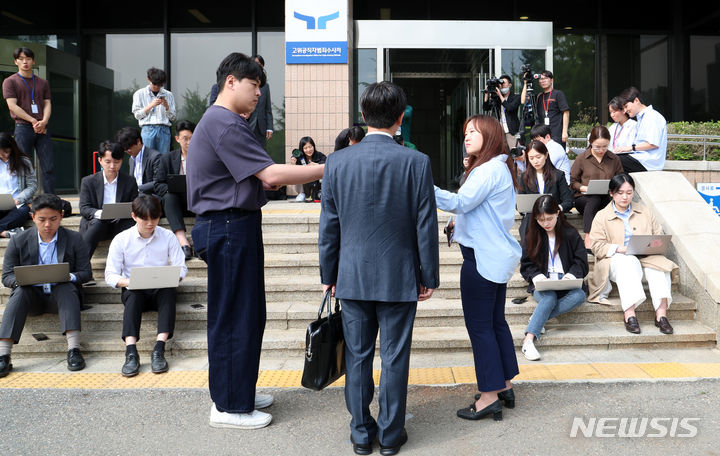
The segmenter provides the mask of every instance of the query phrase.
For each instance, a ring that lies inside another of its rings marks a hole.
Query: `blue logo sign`
[[[339,10],[333,13],[328,15],[318,17],[317,22],[317,29],[327,29],[327,22],[339,18]],[[295,18],[306,22],[306,28],[309,30],[315,29],[315,17],[301,14],[297,12],[294,12],[294,16]]]

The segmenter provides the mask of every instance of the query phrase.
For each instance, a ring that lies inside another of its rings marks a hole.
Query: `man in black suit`
[[[250,127],[261,146],[266,149],[267,141],[272,137],[273,131],[273,123],[272,106],[269,85],[267,83],[260,88],[260,95],[255,109],[250,115],[248,119]],[[261,55],[256,55],[251,58],[264,69],[264,59]]]
[[[379,439],[382,454],[396,454],[408,438],[404,429],[410,349],[417,302],[428,299],[439,284],[438,222],[430,160],[427,155],[397,144],[392,136],[401,124],[407,99],[401,88],[389,82],[372,83],[365,91],[360,102],[362,115],[368,126],[368,133],[360,143],[329,155],[326,160],[319,232],[319,248],[321,275],[324,290],[333,289],[335,296],[342,301],[342,317],[346,348],[346,405],[352,416],[350,426],[354,452],[370,455],[375,437]],[[370,414],[369,407],[374,391],[372,368],[376,337],[379,327],[382,368],[379,396],[379,412],[377,423]]]
[[[10,356],[13,343],[18,344],[28,314],[37,315],[44,313],[58,313],[63,333],[66,337],[68,345],[67,366],[72,372],[85,368],[85,361],[80,351],[80,312],[81,306],[80,285],[91,279],[91,269],[87,247],[78,233],[61,227],[63,203],[59,197],[51,194],[41,194],[34,199],[32,216],[35,226],[18,234],[10,239],[4,256],[2,282],[5,287],[13,289],[2,316],[0,327],[0,377],[6,376],[12,368]],[[14,270],[16,266],[64,263],[69,263],[70,277],[68,282],[23,286],[18,286]]]
[[[102,170],[94,174],[84,177],[81,182],[79,198],[81,218],[79,232],[89,247],[89,254],[91,258],[100,241],[111,239],[120,232],[134,225],[132,218],[105,220],[101,219],[103,204],[109,203],[132,202],[138,194],[138,188],[134,179],[120,170],[124,154],[122,146],[118,143],[104,141],[99,148],[101,154],[98,159]]]
[[[131,127],[124,127],[117,132],[116,137],[116,142],[120,144],[125,152],[130,156],[129,169],[129,174],[135,178],[139,192],[143,193],[154,194],[154,177],[158,167],[161,154],[158,151],[145,147],[141,138],[141,132],[137,128]]]
[[[186,228],[183,218],[185,216],[195,217],[193,213],[187,209],[187,192],[173,192],[168,190],[168,175],[185,175],[187,154],[190,142],[195,126],[192,122],[185,120],[178,122],[176,127],[177,133],[175,139],[181,147],[161,156],[154,179],[155,183],[155,194],[161,198],[165,215],[168,220],[171,230],[177,238],[182,248],[186,261],[193,257],[193,252],[186,235]]]
[[[499,104],[499,111],[492,114],[498,116],[505,134],[508,147],[512,149],[516,146],[516,140],[515,136],[519,130],[519,125],[518,110],[521,103],[521,96],[512,92],[512,81],[509,75],[503,75],[498,78],[502,83],[495,90],[496,99]],[[491,94],[488,93],[487,85],[484,96],[483,110],[488,111],[492,111],[492,106],[490,102],[490,98]]]

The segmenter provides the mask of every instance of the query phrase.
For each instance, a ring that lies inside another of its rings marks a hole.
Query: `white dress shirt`
[[[608,128],[611,139],[608,150],[612,151],[616,148],[627,146],[631,146],[634,142],[636,133],[637,123],[634,119],[627,119],[624,124],[614,123]]]
[[[664,117],[649,105],[637,115],[637,126],[634,144],[638,144],[645,142],[657,146],[653,149],[633,152],[632,157],[639,161],[648,171],[659,171],[663,170],[666,158],[667,140],[667,123]]]
[[[120,278],[130,278],[130,269],[136,267],[161,266],[181,266],[180,279],[184,278],[187,273],[187,268],[185,264],[185,256],[175,235],[170,230],[157,226],[150,238],[142,238],[136,225],[118,234],[112,241],[107,256],[105,272],[105,280],[108,285],[115,288]]]
[[[153,95],[149,85],[145,87],[137,90],[133,95],[132,113],[139,122],[140,127],[147,125],[162,125],[171,126],[171,124],[176,118],[176,108],[174,96],[171,92],[163,88],[160,89],[157,96]],[[161,96],[164,97],[168,104],[168,110],[161,104],[154,107],[146,114],[145,107],[149,105],[154,99]]]
[[[2,160],[0,160],[0,193],[5,194],[11,194],[15,199],[19,194],[17,173],[11,173],[9,167],[9,163]]]
[[[103,200],[103,206],[106,204],[112,204],[116,203],[117,184],[118,178],[117,176],[111,183],[108,180],[103,170],[102,176],[103,176],[104,187]],[[95,211],[94,217],[100,220],[102,213],[102,209]]]
[[[565,149],[558,143],[551,139],[545,146],[548,150],[550,159],[553,165],[558,169],[564,172],[567,183],[570,184],[571,163],[567,156]]]

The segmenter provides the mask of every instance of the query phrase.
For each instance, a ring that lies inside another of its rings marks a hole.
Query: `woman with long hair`
[[[522,347],[522,352],[528,360],[537,360],[541,357],[534,344],[534,340],[539,337],[547,320],[575,309],[586,300],[586,292],[580,288],[564,291],[539,291],[534,288],[539,281],[565,279],[583,279],[590,270],[583,241],[576,229],[567,222],[559,204],[551,195],[543,195],[536,200],[530,217],[531,221],[524,241],[520,272],[523,277],[529,284],[527,292],[532,293],[537,303],[527,327]]]
[[[317,150],[314,141],[311,137],[307,136],[300,139],[298,148],[301,153],[299,157],[291,156],[291,164],[302,165],[309,165],[324,164],[326,160],[326,156]],[[319,202],[320,186],[320,181],[313,181],[302,185],[302,192],[296,197],[296,201],[304,201],[309,198],[313,201]]]
[[[0,132],[0,193],[11,194],[14,201],[15,207],[7,210],[0,210],[0,237],[9,237],[15,234],[30,218],[30,204],[37,187],[37,179],[30,160],[19,148],[14,138],[7,132]]]
[[[476,115],[466,120],[464,125],[465,145],[469,158],[465,181],[456,194],[435,187],[435,195],[438,208],[457,214],[454,238],[460,245],[463,257],[460,282],[463,312],[473,351],[479,393],[471,406],[458,410],[457,417],[476,420],[492,413],[494,420],[502,420],[502,399],[508,407],[514,406],[515,399],[510,380],[519,373],[511,332],[505,318],[505,306],[507,283],[512,276],[521,256],[521,247],[510,233],[515,215],[516,178],[513,169],[513,162],[507,149],[504,132],[499,122],[490,116]]]

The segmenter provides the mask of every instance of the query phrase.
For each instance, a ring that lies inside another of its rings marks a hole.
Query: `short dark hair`
[[[124,150],[120,143],[116,142],[112,142],[109,140],[105,140],[100,143],[98,150],[100,158],[103,158],[108,150],[111,154],[111,157],[116,160],[122,160],[124,156]]]
[[[509,75],[505,74],[502,75],[498,78],[501,79],[505,79],[509,82],[508,83],[512,84],[512,79]]]
[[[162,214],[162,207],[159,198],[153,195],[143,193],[135,198],[132,203],[132,211],[136,217],[143,219],[143,220],[160,218]]]
[[[254,61],[255,60],[257,59],[262,66],[264,67],[265,63],[264,59],[261,55],[257,54],[256,54],[251,57]]]
[[[30,48],[24,47],[18,47],[18,48],[14,50],[13,54],[14,60],[18,59],[19,58],[21,54],[23,54],[27,57],[31,58],[35,60],[34,53]]]
[[[136,144],[138,140],[142,141],[140,130],[134,127],[122,127],[116,134],[116,141],[120,144],[124,151],[128,149]]]
[[[614,176],[610,179],[609,186],[609,193],[613,193],[617,192],[622,185],[627,182],[631,185],[634,190],[635,186],[634,179],[628,174],[626,173],[622,173]]]
[[[58,212],[62,215],[63,211],[63,203],[59,196],[52,194],[44,193],[37,196],[33,199],[32,206],[32,212],[35,213],[39,210],[46,208],[54,210]]]
[[[216,72],[216,76],[218,88],[218,93],[222,92],[227,76],[232,75],[239,80],[246,78],[253,80],[259,80],[261,88],[266,82],[266,75],[262,67],[251,58],[242,53],[234,52],[225,57],[220,64]]]
[[[350,127],[348,134],[348,139],[349,139],[355,142],[359,142],[364,138],[366,134],[364,129],[358,126],[352,126],[354,127]]]
[[[530,133],[530,139],[540,137],[544,138],[548,135],[552,135],[551,127],[548,125],[540,124],[536,124],[531,128]]]
[[[617,110],[624,111],[624,105],[623,100],[621,97],[617,96],[612,98],[608,104],[609,107],[617,111]]]
[[[162,70],[154,67],[152,67],[147,70],[147,77],[153,85],[165,85],[167,78],[166,73]]]
[[[545,76],[550,79],[554,79],[553,73],[551,71],[547,70],[543,70],[540,74],[541,76]]]
[[[633,102],[636,98],[640,100],[641,103],[643,103],[643,98],[641,94],[640,90],[633,86],[621,91],[620,97],[622,100],[623,105],[627,103]]]
[[[196,126],[194,123],[188,120],[181,120],[183,121],[179,121],[176,125],[176,135],[179,135],[181,131],[186,130],[191,131],[189,132],[193,133]]]
[[[360,102],[361,109],[364,119],[368,126],[375,128],[387,128],[392,127],[405,110],[407,101],[406,96],[402,88],[397,85],[387,81],[384,81],[371,84],[366,88],[361,97]]]

